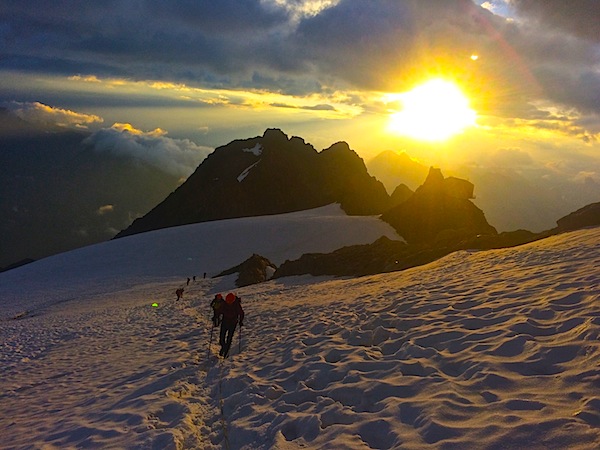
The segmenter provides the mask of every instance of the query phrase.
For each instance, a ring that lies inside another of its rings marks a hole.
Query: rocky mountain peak
[[[474,185],[466,180],[454,177],[444,178],[440,168],[431,167],[425,182],[415,192],[415,194],[420,195],[447,196],[465,199],[473,199]]]
[[[473,185],[466,180],[451,177],[445,179],[440,169],[432,167],[424,183],[405,201],[394,207],[382,215],[382,219],[389,223],[410,243],[430,243],[443,238],[460,239],[485,234],[497,234],[495,228],[488,224],[482,211],[469,200],[473,193]]]
[[[442,173],[441,169],[432,167],[431,166],[426,179],[422,187],[427,188],[441,188],[444,181],[444,177]]]
[[[264,131],[262,139],[271,143],[277,143],[282,144],[288,141],[288,137],[281,129],[275,128],[269,128]]]
[[[299,137],[290,138],[279,129],[266,129],[262,136],[241,140],[236,140],[218,148],[204,160],[192,175],[174,192],[145,216],[137,220],[127,229],[119,233],[118,237],[150,230],[191,223],[232,218],[276,214],[314,208],[338,202],[348,214],[366,215],[379,214],[390,207],[390,198],[382,184],[368,174],[363,160],[344,142],[339,142],[320,152]]]

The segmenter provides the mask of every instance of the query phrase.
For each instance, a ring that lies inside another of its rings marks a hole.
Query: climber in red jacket
[[[234,332],[238,323],[243,327],[244,311],[242,307],[240,298],[236,296],[232,293],[228,293],[225,298],[225,302],[221,302],[219,311],[217,312],[221,317],[220,342],[221,348],[219,355],[227,359],[232,342]]]

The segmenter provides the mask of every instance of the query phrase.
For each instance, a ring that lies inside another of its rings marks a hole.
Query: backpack
[[[213,310],[215,315],[220,313],[221,308],[224,303],[225,303],[222,297],[215,297],[211,302],[210,306],[211,306]]]
[[[236,298],[234,302],[230,303],[225,302],[225,301],[221,303],[221,307],[219,311],[223,316],[223,321],[230,323],[236,322],[243,320],[243,311],[241,307],[241,303],[239,298]]]

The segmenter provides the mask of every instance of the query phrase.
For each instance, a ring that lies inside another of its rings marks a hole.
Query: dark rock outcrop
[[[324,204],[328,204],[334,201],[340,203],[345,212],[350,215],[373,215],[381,213],[390,207],[390,199],[382,183],[370,176],[362,159],[344,142],[338,142],[319,154],[320,163],[315,169],[320,172],[325,198],[330,197]]]
[[[576,230],[581,228],[600,225],[600,202],[590,204],[568,215],[563,217],[557,221],[558,229],[560,232]]]
[[[238,273],[238,277],[236,281],[236,287],[242,287],[263,282],[271,278],[276,271],[277,267],[266,258],[254,253],[251,257],[239,265],[224,271],[217,275],[217,277]]]
[[[325,275],[346,276],[359,276],[391,271],[406,268],[398,265],[398,255],[406,255],[408,251],[408,245],[401,241],[394,241],[384,236],[371,244],[350,246],[344,247],[328,254],[317,253],[305,254],[296,260],[284,262],[276,271],[273,278],[307,274],[315,276]]]
[[[401,184],[396,187],[391,196],[391,201],[392,207],[400,204],[404,202],[410,198],[414,193],[410,188],[404,184]]]
[[[24,259],[9,265],[5,267],[0,267],[0,272],[2,272],[10,270],[35,262],[35,260],[30,258],[25,258],[27,259]]]
[[[393,241],[383,237],[371,244],[345,247],[328,254],[304,254],[298,260],[284,262],[276,271],[273,278],[304,274],[338,276],[358,276],[402,270],[431,262],[453,252],[462,250],[473,251],[514,247],[525,244],[567,231],[593,226],[600,226],[600,219],[598,215],[600,203],[594,203],[575,212],[558,221],[563,226],[537,233],[522,229],[498,234],[481,234],[461,239],[458,235],[449,240],[439,239],[435,243],[423,244],[407,244],[397,241]]]
[[[500,248],[512,247],[548,237],[550,233],[534,233],[524,230],[519,230],[512,232],[507,232],[496,235],[482,235],[463,240],[455,240],[435,245],[412,245],[382,237],[372,244],[348,246],[327,254],[305,254],[296,260],[284,262],[276,271],[273,278],[308,274],[316,276],[361,276],[402,270],[429,263],[458,250],[486,250]]]
[[[455,178],[444,178],[439,169],[431,168],[425,183],[417,189],[413,195],[404,202],[383,214],[381,218],[395,228],[400,235],[410,243],[417,244],[462,240],[471,236],[497,234],[496,229],[487,222],[483,212],[470,201],[473,194],[473,185],[467,181]]]
[[[237,140],[218,148],[205,159],[191,176],[175,191],[145,216],[134,221],[131,226],[117,235],[117,237],[179,225],[232,218],[277,214],[314,208],[339,202],[347,214],[366,215],[379,214],[390,207],[390,199],[383,185],[373,177],[369,175],[362,159],[343,142],[337,143],[319,153],[315,148],[298,137],[289,138],[279,129],[268,129],[263,136],[244,140]]]

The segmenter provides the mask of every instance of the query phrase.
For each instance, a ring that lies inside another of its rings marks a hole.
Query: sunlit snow
[[[393,230],[373,217],[347,217],[336,205],[308,212],[198,224],[135,235],[59,255],[0,275],[0,448],[290,449],[555,448],[592,449],[600,443],[600,227],[559,235],[519,247],[483,252],[457,252],[431,264],[404,271],[350,279],[290,277],[235,290],[233,276],[214,280],[209,277],[258,253],[278,264],[307,252],[328,251],[353,243],[371,242],[383,234],[394,237]],[[241,334],[237,331],[229,360],[217,359],[216,329],[211,333],[208,304],[216,292],[239,294],[247,315]],[[175,289],[185,288],[183,299],[176,302]]]

